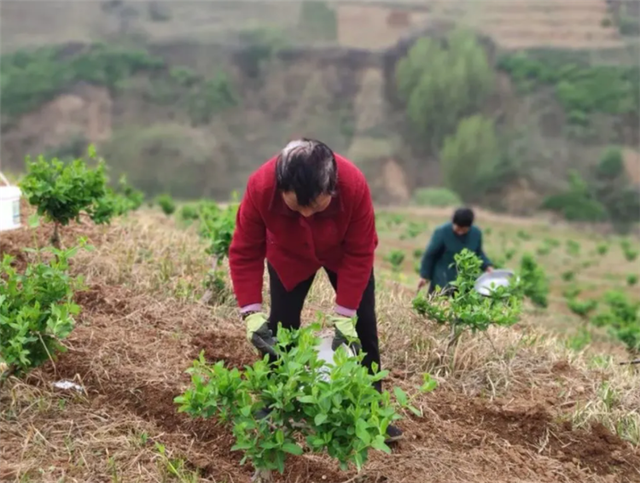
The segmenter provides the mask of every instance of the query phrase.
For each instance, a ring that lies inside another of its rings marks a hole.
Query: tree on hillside
[[[454,191],[465,201],[472,201],[485,190],[497,172],[499,166],[500,156],[499,148],[493,121],[481,115],[475,115],[462,120],[458,126],[455,134],[446,138],[440,154],[440,160],[443,177],[447,186]]]
[[[405,57],[399,63],[396,70],[396,78],[399,96],[406,104],[407,114],[412,123],[431,149],[437,152],[446,136],[454,132],[460,119],[477,112],[494,89],[494,75],[485,51],[478,43],[472,33],[457,29],[449,35],[444,43],[437,40],[425,38],[418,40]]]

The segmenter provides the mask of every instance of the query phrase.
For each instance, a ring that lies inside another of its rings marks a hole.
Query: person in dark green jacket
[[[483,262],[482,269],[488,272],[493,270],[491,262],[485,254],[483,250],[481,230],[473,225],[474,219],[474,212],[468,208],[461,208],[455,211],[452,221],[439,226],[434,232],[423,256],[420,271],[421,279],[418,286],[419,291],[430,281],[429,294],[433,293],[438,286],[445,290],[458,274],[455,266],[454,256],[466,248],[475,253]]]

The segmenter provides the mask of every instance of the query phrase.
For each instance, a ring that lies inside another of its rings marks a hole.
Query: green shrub
[[[500,157],[498,142],[493,121],[480,115],[476,115],[464,119],[460,122],[455,133],[444,140],[444,145],[440,153],[440,163],[445,183],[465,201],[472,201],[482,195],[495,179],[495,175],[499,171]]]
[[[434,153],[438,152],[445,138],[455,132],[460,120],[477,112],[495,89],[495,76],[486,53],[473,33],[460,30],[456,30],[449,35],[445,42],[427,38],[419,39],[396,66],[396,83],[399,97],[404,101],[408,118],[417,134]]]
[[[576,257],[580,255],[581,246],[579,242],[577,242],[574,240],[567,240],[566,245],[566,250],[569,255]]]
[[[550,289],[548,279],[542,267],[538,264],[533,256],[529,254],[524,254],[521,260],[519,274],[521,285],[524,295],[530,299],[534,305],[545,308],[548,306],[548,296]]]
[[[420,248],[413,250],[413,258],[418,260],[422,258],[424,251],[423,249],[418,249]]]
[[[170,216],[174,213],[176,209],[176,205],[171,195],[167,194],[163,194],[158,196],[156,200],[157,203],[160,207],[162,211],[165,215]]]
[[[508,54],[499,59],[498,68],[508,73],[523,92],[546,86],[553,86],[558,100],[568,115],[568,122],[578,125],[585,125],[588,121],[588,115],[592,113],[603,113],[617,115],[631,114],[636,116],[640,109],[638,92],[640,85],[636,67],[616,65],[596,65],[592,66],[568,60],[556,52],[541,53],[535,56],[521,52],[516,54]]]
[[[300,10],[300,21],[299,25],[304,34],[314,40],[324,40],[335,41],[337,38],[337,33],[338,25],[336,11],[324,1],[310,0],[302,3]]]
[[[92,220],[97,223],[108,223],[115,212],[112,199],[108,197],[107,181],[104,162],[98,159],[94,147],[90,146],[88,152],[89,159],[98,163],[95,169],[88,168],[86,162],[82,159],[78,159],[66,164],[56,159],[47,160],[41,154],[35,162],[28,157],[26,161],[27,173],[20,183],[20,187],[31,205],[36,206],[38,215],[44,216],[47,221],[54,223],[54,230],[51,239],[51,243],[58,248],[60,242],[59,231],[59,226],[66,226],[73,220],[79,221],[81,213],[87,213]]]
[[[360,363],[364,354],[352,358],[341,348],[336,352],[334,365],[325,366],[315,350],[318,340],[313,333],[320,326],[314,325],[296,331],[280,328],[278,332],[277,361],[270,365],[267,356],[242,370],[228,369],[222,360],[212,366],[207,365],[202,354],[190,370],[191,386],[174,401],[180,405],[179,410],[195,417],[214,418],[231,425],[236,444],[231,449],[245,454],[241,462],[250,461],[256,469],[255,481],[269,481],[271,469],[283,472],[288,454],[300,455],[304,452],[301,442],[313,453],[326,452],[346,470],[351,463],[360,470],[367,461],[370,448],[391,453],[384,441],[388,424],[399,419],[398,406],[407,408],[418,415],[422,413],[411,405],[408,396],[398,388],[394,388],[397,404],[392,403],[390,394],[386,391],[380,394],[372,384],[388,375],[384,370],[373,375]],[[426,374],[422,391],[431,391],[438,384]],[[265,418],[256,417],[256,412],[263,408],[270,408],[269,416]]]
[[[636,274],[629,274],[627,277],[627,283],[629,286],[633,286],[637,284],[638,280],[638,275]]]
[[[390,252],[385,256],[385,260],[391,265],[394,272],[399,272],[402,268],[403,263],[405,258],[405,254],[400,250],[395,249]]]
[[[607,243],[601,243],[596,247],[596,251],[599,255],[603,256],[606,255],[609,249],[609,244]]]
[[[582,291],[582,290],[579,286],[575,284],[572,284],[563,290],[563,296],[567,299],[575,299]]]
[[[436,188],[420,188],[413,192],[413,202],[420,206],[443,207],[453,207],[462,205],[462,201],[456,193],[444,187],[440,187]]]
[[[575,273],[573,270],[569,270],[562,273],[561,276],[562,279],[567,282],[573,281],[575,278]]]
[[[4,116],[18,116],[34,109],[52,99],[66,87],[82,81],[105,86],[113,90],[121,87],[123,81],[140,71],[154,71],[164,67],[164,61],[142,50],[132,50],[112,45],[98,44],[81,49],[77,54],[69,55],[63,52],[64,47],[44,47],[31,50],[22,50],[1,56],[2,70],[0,74],[0,92],[2,99],[2,112]]]
[[[608,291],[604,297],[604,302],[606,309],[602,311],[591,319],[592,324],[602,327],[607,327],[613,336],[625,343],[629,351],[637,354],[640,350],[640,302],[631,302],[626,295],[619,291]]]
[[[607,216],[605,207],[596,199],[585,181],[580,176],[577,172],[571,172],[569,176],[569,189],[563,193],[547,197],[542,204],[542,208],[561,213],[568,221],[585,221],[594,222],[606,220]]]
[[[434,302],[421,293],[413,300],[413,308],[418,314],[426,316],[440,324],[448,324],[451,328],[450,347],[466,328],[473,332],[486,330],[492,324],[499,326],[509,326],[514,324],[518,321],[522,308],[522,290],[518,284],[507,287],[496,287],[489,296],[482,296],[475,289],[475,281],[482,272],[481,268],[482,264],[481,260],[471,251],[465,249],[454,257],[458,272],[456,280],[451,285],[456,288],[451,298],[444,296],[438,296]]]
[[[570,310],[575,314],[581,317],[586,318],[597,308],[598,304],[598,300],[591,300],[581,301],[573,298],[567,300],[567,304]]]
[[[82,279],[71,277],[68,272],[70,259],[80,247],[64,250],[60,250],[50,247],[39,251],[38,261],[27,265],[23,273],[19,273],[12,265],[13,257],[6,254],[0,264],[0,362],[7,364],[8,369],[3,378],[10,374],[20,374],[40,365],[65,349],[59,342],[70,334],[75,325],[74,316],[79,315],[80,309],[73,301],[74,292],[82,287]]]
[[[210,245],[207,249],[207,253],[214,256],[216,261],[215,265],[219,266],[228,254],[235,227],[237,213],[239,205],[236,203],[232,203],[222,210],[213,202],[208,204],[201,204],[200,211],[200,223],[199,234],[208,241]]]

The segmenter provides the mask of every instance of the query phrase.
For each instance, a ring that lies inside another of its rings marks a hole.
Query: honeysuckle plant
[[[403,407],[420,416],[421,411],[411,405],[412,398],[399,388],[394,388],[395,402],[388,391],[378,392],[373,385],[387,376],[387,371],[376,371],[373,375],[361,363],[363,355],[352,356],[342,347],[336,351],[333,364],[326,365],[318,356],[317,347],[319,340],[314,333],[321,327],[316,324],[296,331],[279,328],[275,362],[270,363],[267,356],[242,370],[226,367],[223,360],[209,366],[202,355],[187,372],[191,375],[191,384],[182,395],[175,399],[180,411],[195,417],[214,418],[231,426],[236,441],[232,449],[243,453],[242,463],[251,462],[256,470],[253,481],[270,482],[272,469],[283,473],[288,455],[301,455],[305,452],[325,452],[338,461],[343,470],[352,465],[361,470],[372,449],[390,453],[390,449],[384,441],[388,425],[401,418],[400,411]],[[438,384],[426,374],[421,391],[432,391]],[[268,410],[268,416],[259,416],[259,410]]]
[[[481,273],[482,261],[471,251],[465,249],[454,257],[457,268],[457,278],[450,286],[454,293],[450,296],[438,290],[440,294],[433,297],[428,297],[421,293],[413,300],[413,308],[420,314],[426,316],[437,323],[450,326],[451,332],[449,343],[449,348],[456,342],[464,330],[470,330],[474,333],[487,330],[490,325],[507,326],[515,324],[519,319],[522,309],[522,302],[523,294],[518,278],[514,277],[514,281],[509,287],[500,286],[490,291],[490,295],[484,296],[475,290],[475,282]]]
[[[0,362],[7,367],[2,380],[11,374],[22,374],[50,359],[54,358],[57,353],[64,350],[61,341],[69,335],[75,326],[74,317],[79,314],[80,308],[73,301],[74,292],[83,286],[82,278],[69,275],[69,260],[82,247],[89,248],[85,240],[81,240],[80,245],[71,249],[61,250],[50,247],[35,251],[38,260],[27,265],[22,273],[12,265],[13,257],[5,255],[0,265]]]

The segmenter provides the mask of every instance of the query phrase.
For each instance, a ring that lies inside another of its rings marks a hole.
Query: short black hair
[[[282,151],[276,161],[276,178],[277,188],[284,192],[295,192],[299,206],[307,207],[319,196],[323,194],[334,194],[337,183],[337,167],[334,152],[325,144],[316,140],[304,138],[290,142]]]
[[[460,208],[455,211],[453,217],[453,224],[454,224],[460,227],[471,227],[473,224],[475,215],[472,209],[464,207],[465,208]]]

